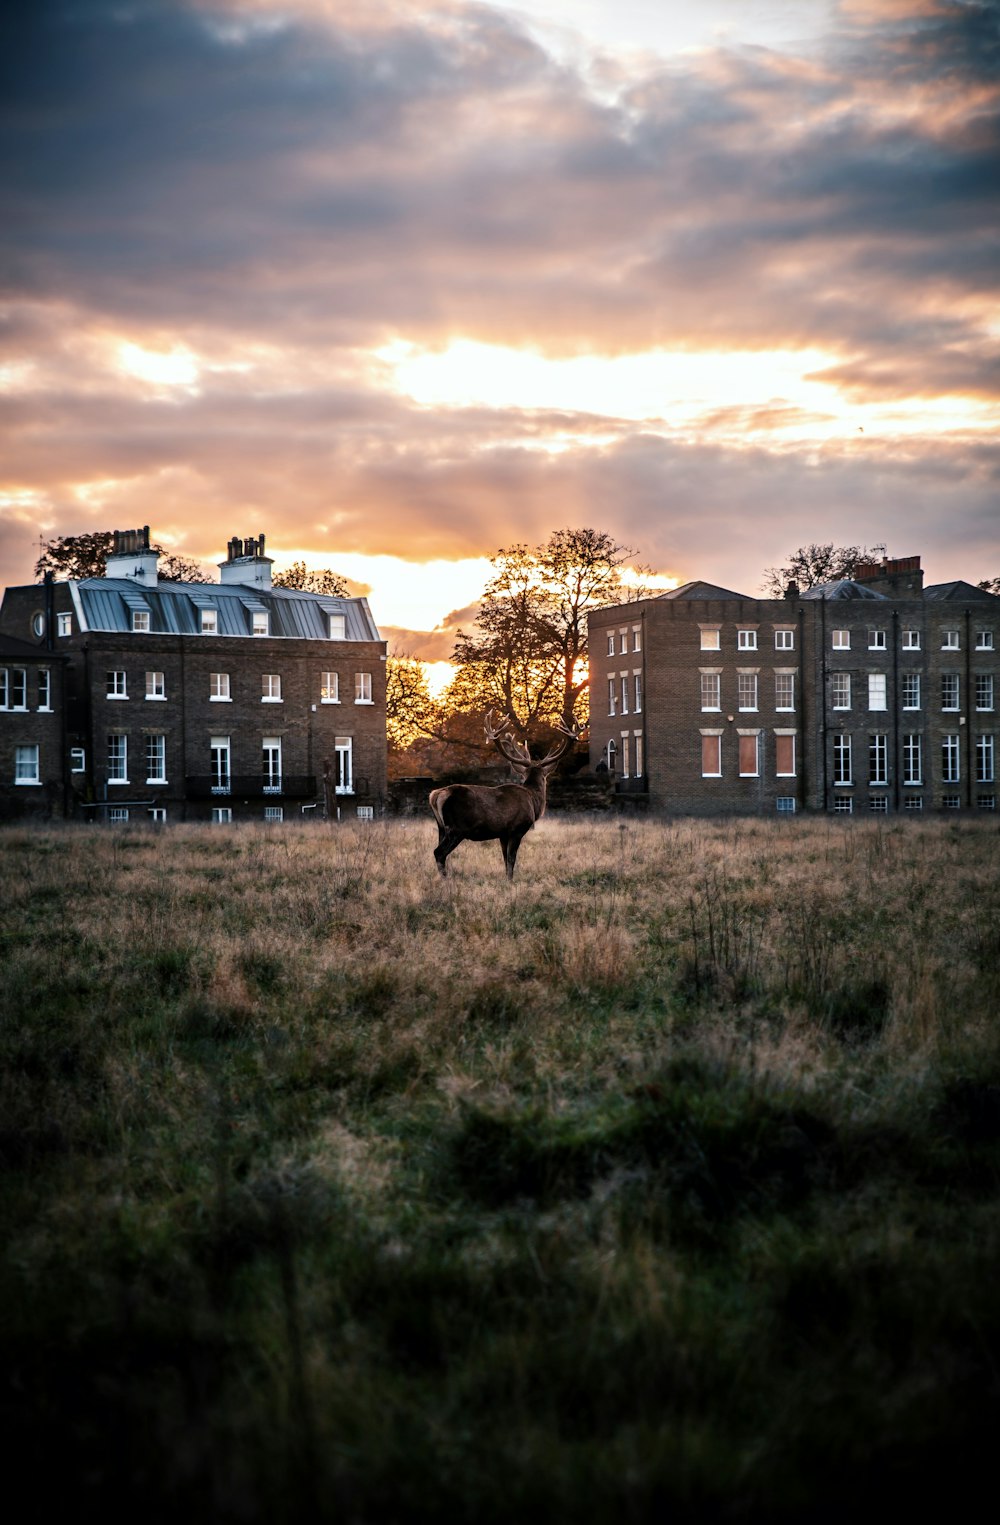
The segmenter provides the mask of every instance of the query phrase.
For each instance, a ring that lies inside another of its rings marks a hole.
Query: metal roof
[[[218,635],[252,637],[252,613],[268,611],[271,636],[320,640],[329,640],[328,613],[337,613],[345,616],[345,640],[378,642],[381,638],[365,598],[334,599],[329,596],[280,588],[267,589],[241,584],[198,584],[158,581],[156,588],[140,588],[128,579],[90,578],[76,585],[89,630],[132,632],[131,609],[149,608],[151,633],[200,635],[200,610],[214,607],[218,617]]]
[[[849,600],[890,601],[887,595],[861,583],[848,579],[844,579],[807,588],[800,593],[799,597],[808,600]]]

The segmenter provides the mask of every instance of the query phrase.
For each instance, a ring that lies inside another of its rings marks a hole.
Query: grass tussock
[[[525,844],[515,885],[506,884],[495,848],[463,847],[444,882],[433,872],[431,823],[272,830],[61,831],[0,833],[5,892],[0,1073],[4,1431],[40,1519],[67,1505],[83,1520],[131,1506],[147,1520],[264,1521],[548,1517],[562,1519],[835,1520],[862,1494],[872,1508],[950,1505],[990,1467],[998,1404],[1000,1204],[1000,838],[992,822],[619,823],[546,821]]]

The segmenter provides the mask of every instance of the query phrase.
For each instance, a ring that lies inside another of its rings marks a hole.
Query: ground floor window
[[[19,785],[28,785],[40,783],[39,764],[39,748],[37,744],[19,746],[15,747],[15,783]]]
[[[942,796],[942,807],[946,809],[957,809],[961,808],[961,800],[959,795],[950,794]]]
[[[357,815],[358,819],[363,820],[370,821],[374,820],[374,807],[370,805],[362,805],[357,807]]]
[[[977,807],[986,810],[996,810],[996,796],[992,794],[988,795],[981,795],[977,796]]]
[[[849,814],[853,814],[853,798],[849,796],[842,796],[834,799],[832,808],[834,813]]]
[[[904,799],[904,809],[908,811],[921,811],[923,808],[923,801],[922,797],[914,796],[909,796]]]
[[[352,737],[337,736],[335,740],[335,790],[337,794],[347,794],[353,792],[352,751]]]
[[[267,822],[282,822],[284,817],[283,806],[266,806],[264,809],[264,820]]]
[[[232,807],[212,807],[212,822],[219,824],[227,824],[232,822]]]
[[[126,807],[113,807],[109,812],[109,822],[114,825],[127,823],[129,819],[129,809]]]
[[[869,812],[875,813],[888,814],[888,802],[886,796],[882,795],[876,795],[869,798]]]
[[[776,808],[779,813],[786,813],[790,814],[795,813],[796,807],[796,801],[794,797],[777,797],[776,802]]]
[[[721,732],[702,732],[701,738],[702,754],[702,777],[721,777]]]
[[[150,819],[153,824],[164,824],[167,820],[167,811],[166,807],[151,807],[148,812]]]

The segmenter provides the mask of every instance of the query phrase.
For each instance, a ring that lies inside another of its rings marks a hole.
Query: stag
[[[462,841],[500,841],[508,879],[512,881],[520,842],[545,812],[547,777],[579,737],[578,725],[557,724],[564,737],[543,758],[534,761],[527,747],[506,734],[512,723],[508,715],[495,723],[492,710],[485,717],[484,728],[487,739],[522,776],[519,782],[496,786],[455,784],[434,789],[428,800],[438,826],[439,837],[434,856],[440,874],[445,878],[447,857]]]

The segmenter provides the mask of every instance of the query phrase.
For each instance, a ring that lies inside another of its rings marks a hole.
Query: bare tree
[[[90,532],[74,536],[55,537],[45,543],[33,570],[39,582],[50,571],[56,580],[79,580],[104,576],[106,559],[113,551],[114,531]],[[163,580],[178,582],[204,582],[210,580],[201,564],[190,558],[166,551],[161,545],[153,543],[150,548],[160,556],[158,574]]]
[[[303,561],[295,561],[289,567],[274,574],[272,580],[274,586],[301,591],[307,591],[332,597],[345,598],[349,596],[347,581],[340,575],[328,568],[308,570]]]
[[[813,543],[799,548],[790,555],[787,565],[765,569],[761,585],[769,597],[782,598],[791,582],[802,589],[853,577],[858,562],[880,559],[885,553],[885,547],[836,546],[832,543]]]
[[[989,579],[984,579],[979,581],[977,585],[980,589],[996,595],[1000,595],[1000,576]]]

